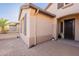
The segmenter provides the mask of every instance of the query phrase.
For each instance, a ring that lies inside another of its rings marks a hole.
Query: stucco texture
[[[25,36],[23,33],[20,33],[21,34],[21,36],[25,42],[25,43],[28,43],[27,45],[28,45],[29,47],[33,45],[35,45],[48,40],[52,39],[53,37],[56,38],[56,19],[54,17],[52,17],[41,12],[36,12],[36,9],[30,8],[25,10],[25,9],[23,11],[21,15],[22,18],[26,12],[28,16],[27,16],[27,22],[26,23],[27,23],[27,27],[26,28],[27,28],[27,31],[26,32],[27,32],[27,35]],[[22,30],[25,28],[22,28]],[[22,24],[24,24],[23,22]],[[27,11],[27,10],[29,10]],[[21,20],[21,19],[20,20]],[[21,21],[20,21],[21,22]],[[23,25],[22,25],[23,26]]]

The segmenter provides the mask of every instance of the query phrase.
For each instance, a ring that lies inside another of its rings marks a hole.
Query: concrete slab
[[[12,40],[8,39],[10,40],[1,40],[0,43],[0,55],[3,56],[79,56],[79,48],[77,47],[76,47],[62,43],[62,42],[54,41],[50,40],[52,41],[48,41],[44,43],[42,43],[38,45],[36,45],[36,46],[29,49],[27,47],[21,39],[10,39]]]
[[[63,43],[69,45],[76,47],[79,47],[79,41],[71,40],[64,39],[61,39],[57,40],[58,42]]]

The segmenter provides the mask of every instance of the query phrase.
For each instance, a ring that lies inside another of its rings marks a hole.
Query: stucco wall
[[[31,17],[31,23],[30,23],[31,25],[30,29],[31,35],[32,44],[34,42],[35,44],[38,43],[36,44],[43,42],[47,40],[49,40],[53,37],[56,37],[56,27],[54,26],[56,23],[56,19],[47,15],[44,14],[40,12],[37,14],[35,14],[35,9],[31,9],[31,15],[30,13]],[[34,38],[34,41],[33,40]]]
[[[78,6],[79,8],[79,3],[74,3],[68,6],[69,5],[65,6],[61,7],[63,8],[57,9],[57,3],[54,3],[46,10],[56,15],[57,18],[62,17],[66,15],[77,13],[79,13],[79,9]]]
[[[29,48],[30,46],[38,44],[39,43],[44,41],[49,40],[53,37],[55,38],[56,37],[56,18],[53,17],[51,17],[47,15],[40,12],[40,13],[39,12],[38,13],[36,13],[36,9],[30,8],[29,9],[24,9],[24,10],[22,10],[21,17],[20,17],[20,26],[21,26],[21,23],[22,23],[22,33],[20,32],[20,35],[22,39],[23,39],[26,44]],[[27,24],[26,24],[26,33],[27,33],[27,35],[25,35],[23,33],[24,28],[23,27],[25,26],[23,24],[24,24],[24,22],[22,22],[25,14],[25,13],[27,13],[27,17],[26,17],[27,19],[26,19],[26,22]],[[21,28],[21,27],[20,28]]]

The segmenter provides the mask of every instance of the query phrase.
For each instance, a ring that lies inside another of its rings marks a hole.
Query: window
[[[22,34],[24,31],[24,19],[23,17],[21,21],[22,25]]]
[[[72,5],[72,3],[58,3],[57,5],[57,9],[68,7]]]
[[[63,33],[63,22],[61,22],[60,25],[60,33]]]
[[[65,3],[65,5],[71,4],[69,3]]]
[[[25,13],[24,20],[24,35],[26,35],[26,15]]]
[[[20,33],[22,33],[22,20],[20,23]]]
[[[58,9],[59,9],[64,6],[64,3],[58,3],[57,8]]]

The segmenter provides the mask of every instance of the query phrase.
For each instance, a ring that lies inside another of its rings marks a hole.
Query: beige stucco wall
[[[64,24],[64,20],[75,18],[75,40],[79,41],[79,14],[75,15],[77,14],[73,15],[72,15],[64,17],[60,19],[59,20],[58,18],[59,22],[63,22]],[[61,32],[63,39],[64,37],[64,31],[63,32],[62,34]],[[59,32],[60,34],[60,30],[58,28]],[[64,28],[63,26],[63,30],[65,29]],[[60,24],[59,23],[59,25],[60,25]],[[60,28],[60,27],[59,26],[59,28]]]
[[[36,11],[36,9],[30,8],[29,9],[23,9],[21,15],[19,22],[20,23],[20,29],[21,29],[21,24],[22,24],[22,33],[20,32],[20,36],[29,48],[30,46],[38,44],[39,43],[43,42],[43,41],[50,40],[53,37],[56,38],[56,19],[54,17],[51,17],[42,13],[39,13],[39,12],[37,13],[35,12]],[[27,33],[27,35],[24,35],[23,30],[24,30],[24,25],[23,24],[24,24],[24,20],[23,19],[24,19],[24,15],[25,15],[25,13],[27,13],[27,17],[26,17],[27,19],[26,19],[26,33]],[[20,30],[19,31],[20,31]]]
[[[37,34],[36,32],[37,36],[37,43],[43,42],[44,41],[49,40],[53,37],[56,38],[55,36],[56,34],[56,30],[55,32],[56,28],[55,25],[56,23],[54,18],[49,18],[46,16],[39,14],[38,13],[37,20]]]
[[[79,3],[73,3],[72,5],[72,3],[69,5],[61,7],[63,8],[57,9],[57,3],[54,3],[46,10],[56,15],[57,18],[62,17],[66,15],[72,14],[79,13],[79,9],[78,6],[79,8]]]
[[[30,33],[31,37],[31,41],[29,41],[33,44],[36,44],[49,40],[53,37],[56,38],[56,26],[55,28],[56,24],[55,26],[56,22],[56,19],[47,15],[44,14],[40,12],[37,14],[35,14],[35,9],[31,9],[31,15],[30,13],[31,17],[30,23],[31,21],[30,25],[30,29],[31,35]]]

